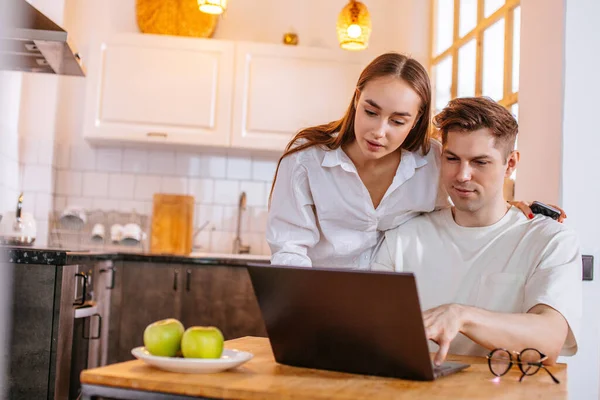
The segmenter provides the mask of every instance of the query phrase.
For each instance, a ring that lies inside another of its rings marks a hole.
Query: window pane
[[[461,37],[471,31],[476,26],[477,20],[477,0],[460,0],[459,30],[459,36]]]
[[[515,117],[517,120],[518,122],[519,114],[519,108],[518,103],[516,103],[511,106],[511,112]]]
[[[458,97],[473,96],[475,95],[476,64],[476,40],[473,39],[459,49],[458,56],[458,80],[457,95]]]
[[[485,0],[484,5],[484,17],[487,17],[491,15],[502,6],[504,5],[505,1],[506,0]]]
[[[514,8],[513,39],[513,54],[512,77],[512,93],[518,92],[519,88],[519,76],[520,54],[520,30],[521,16],[520,7]]]
[[[435,53],[439,54],[451,46],[453,39],[454,6],[454,0],[437,0],[436,21],[436,36],[435,40],[436,42]]]
[[[497,101],[501,100],[503,97],[504,73],[504,36],[505,20],[501,19],[485,31],[483,36],[483,70],[482,95],[488,96]]]
[[[452,57],[447,57],[434,67],[435,81],[435,111],[436,113],[442,110],[447,104],[451,98],[452,72]]]

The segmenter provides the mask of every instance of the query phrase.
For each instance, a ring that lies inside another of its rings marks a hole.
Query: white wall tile
[[[254,180],[268,182],[272,182],[276,169],[278,160],[264,159],[259,158],[257,159],[253,159],[252,164],[252,179]]]
[[[174,175],[176,172],[175,152],[153,151],[148,152],[148,173],[154,174],[167,175]]]
[[[68,169],[70,160],[70,145],[56,142],[55,145],[54,156],[54,160],[53,164],[59,169]]]
[[[92,207],[95,209],[99,209],[105,211],[120,210],[120,201],[115,199],[98,198],[94,198],[92,203]]]
[[[230,254],[233,250],[233,245],[234,233],[230,232],[215,231],[211,233],[211,252],[216,253],[226,253]]]
[[[55,196],[54,199],[54,211],[62,212],[66,207],[67,202],[67,198],[64,196]]]
[[[45,139],[38,142],[38,147],[37,164],[45,166],[53,166],[54,162],[54,141]]]
[[[108,149],[98,149],[97,151],[96,170],[106,172],[120,172],[122,167],[122,159],[123,151],[120,149],[114,149],[110,148]]]
[[[248,180],[251,178],[252,166],[251,159],[247,157],[239,157],[229,156],[227,159],[227,178],[231,179]]]
[[[151,215],[151,202],[149,208],[148,202],[128,200],[121,200],[119,203],[119,209],[123,212],[134,212],[140,214],[147,215]]]
[[[214,195],[214,182],[209,179],[199,179],[191,178],[188,182],[188,194],[194,196],[195,199],[195,203],[208,204],[213,203]]]
[[[211,224],[204,229],[218,229],[222,226],[223,212],[223,206],[218,206],[197,204],[195,207],[195,227],[199,227],[207,221]]]
[[[79,145],[71,147],[70,152],[70,169],[78,171],[94,171],[96,166],[96,151],[88,145],[84,144]]]
[[[30,165],[29,164],[24,166],[23,180],[22,189],[26,191],[33,191],[47,193],[51,193],[52,189],[52,170],[50,166],[42,166],[34,164]]]
[[[216,179],[219,178],[226,178],[227,162],[227,157],[220,155],[209,155],[207,154],[202,156],[201,161],[201,167],[200,174],[198,176]]]
[[[216,180],[214,188],[214,203],[222,205],[235,205],[239,204],[240,189],[240,185],[238,181],[222,180]]]
[[[266,200],[264,197],[265,187],[264,189],[265,183],[259,182],[246,181],[242,181],[240,185],[240,191],[246,193],[248,206],[266,206]]]
[[[250,245],[250,254],[255,255],[262,255],[264,254],[263,250],[264,234],[256,233],[244,233],[242,236],[242,245]]]
[[[97,197],[104,198],[108,197],[108,174],[104,173],[91,172],[87,172],[83,174],[83,196],[88,197]]]
[[[198,154],[182,153],[176,153],[176,174],[180,176],[197,177],[203,176],[202,173],[202,155]]]
[[[146,173],[148,170],[148,155],[147,151],[135,149],[124,149],[122,159],[122,172],[141,173]]]
[[[134,199],[135,177],[133,174],[110,174],[109,178],[108,197],[112,199]]]
[[[249,231],[255,233],[266,232],[267,220],[268,215],[268,211],[266,207],[249,207],[247,211],[249,215]]]
[[[134,200],[151,201],[153,198],[154,193],[160,192],[161,182],[161,178],[157,176],[149,176],[139,175],[135,177]]]
[[[162,193],[175,194],[187,194],[187,177],[161,177],[161,187],[160,189]]]
[[[37,164],[38,158],[38,140],[32,138],[24,137],[20,137],[19,144],[19,160],[21,163],[32,164]]]
[[[36,221],[36,237],[35,244],[33,244],[37,247],[43,247],[48,245],[49,228],[49,224],[48,221]]]
[[[224,231],[232,232],[236,232],[237,228],[238,211],[238,207],[227,206],[223,206],[223,213],[222,224],[219,230]],[[246,209],[245,211],[242,211],[240,232],[247,232],[249,228],[249,214]]]
[[[49,220],[49,215],[53,207],[53,196],[48,193],[36,193],[35,211],[34,215],[37,221],[45,221]]]
[[[87,209],[91,209],[93,206],[93,200],[92,198],[77,196],[68,196],[66,202],[66,208],[74,207]]]
[[[201,252],[211,252],[211,232],[206,230],[200,232],[194,237],[193,244],[193,250]]]
[[[76,196],[80,196],[82,193],[82,172],[64,171],[58,171],[57,175],[56,184],[56,194],[61,195],[66,195],[71,197]]]

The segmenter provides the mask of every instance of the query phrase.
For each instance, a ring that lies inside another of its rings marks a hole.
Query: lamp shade
[[[227,6],[227,0],[198,0],[198,4],[200,11],[209,14],[216,14],[214,15],[222,14],[225,10]]]
[[[343,8],[338,17],[337,26],[337,31],[340,47],[347,50],[362,50],[367,48],[371,30],[371,19],[367,7],[361,2],[354,0],[350,0],[350,2]]]

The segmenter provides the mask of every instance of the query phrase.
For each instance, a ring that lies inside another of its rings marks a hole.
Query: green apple
[[[213,326],[195,326],[187,329],[183,334],[181,341],[181,348],[184,358],[210,358],[215,359],[221,357],[223,350],[224,338],[220,330]]]
[[[145,348],[151,355],[170,357],[175,357],[180,349],[181,339],[184,332],[184,327],[182,323],[176,319],[170,318],[168,319],[160,320],[148,325],[144,331],[143,338]]]

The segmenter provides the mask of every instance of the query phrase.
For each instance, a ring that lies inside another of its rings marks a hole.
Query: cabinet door
[[[49,386],[49,372],[51,368],[51,346],[53,342],[53,325],[56,273],[56,267],[48,265],[15,265],[13,269],[12,302],[12,315],[10,329],[10,367],[8,384],[9,398],[14,399],[39,399],[48,397]]]
[[[130,351],[135,347],[143,345],[143,333],[148,324],[166,318],[179,318],[181,281],[181,267],[167,264],[141,263],[123,263],[117,270],[115,290],[112,294],[110,314],[109,345],[108,364],[134,359]]]
[[[246,336],[267,336],[258,304],[246,268],[225,266],[184,267],[185,279],[185,286],[182,293],[182,321],[186,327],[211,325],[220,328],[226,340]]]
[[[231,104],[233,92],[233,68],[234,46],[232,42],[203,39],[144,34],[120,34],[92,47],[89,72],[87,78],[85,137],[92,142],[163,142],[176,144],[228,146],[230,142],[231,120]]]
[[[290,139],[302,128],[325,123],[340,119],[348,107],[361,71],[367,63],[364,55],[340,50],[333,50],[250,43],[237,43],[236,48],[236,80],[233,117],[232,146],[237,147],[283,151]]]

